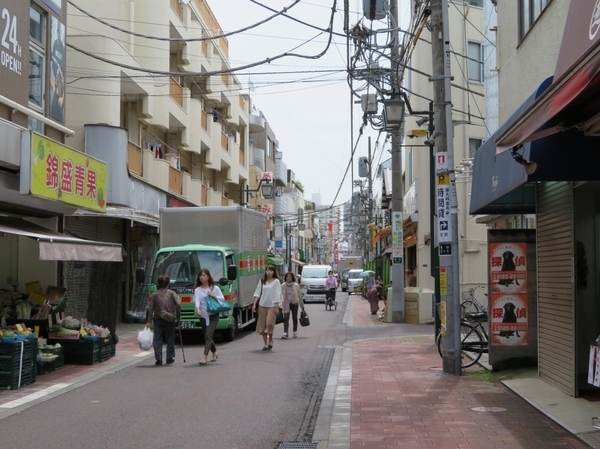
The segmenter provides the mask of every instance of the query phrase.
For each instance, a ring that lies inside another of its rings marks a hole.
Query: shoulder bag
[[[208,295],[206,296],[207,310],[208,314],[215,314],[223,312],[227,312],[231,310],[231,306],[225,302],[220,302],[216,299]]]
[[[176,321],[176,315],[168,311],[164,308],[165,305],[162,297],[158,291],[155,296],[159,299],[160,304],[160,308],[158,312],[158,316],[164,320],[170,323],[172,323]]]

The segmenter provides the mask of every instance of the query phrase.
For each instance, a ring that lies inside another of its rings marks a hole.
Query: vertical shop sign
[[[402,213],[394,210],[392,220],[392,264],[401,264],[403,256],[403,226]]]
[[[527,244],[523,242],[489,243],[490,267],[490,296],[491,313],[490,344],[497,346],[520,346],[527,345],[529,341],[529,325],[528,316],[529,312],[528,295],[527,262]]]
[[[53,141],[36,133],[32,133],[30,194],[37,196],[58,201],[98,212],[105,212],[106,208],[107,174],[107,164],[103,162]]]
[[[29,9],[30,3],[22,0],[5,0],[0,7],[0,80],[0,94],[24,106],[28,106],[29,78],[28,56],[29,52]]]
[[[65,77],[66,63],[65,40],[65,26],[58,18],[53,16],[51,22],[51,51],[50,74],[50,116],[54,119],[60,122],[64,122],[65,100]]]

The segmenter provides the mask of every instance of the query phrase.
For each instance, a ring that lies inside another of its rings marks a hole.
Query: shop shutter
[[[67,234],[70,233],[82,239],[123,244],[123,224],[124,220],[118,218],[106,217],[88,217],[82,216],[74,217],[70,216],[65,218],[65,229]],[[88,263],[85,268],[77,267],[73,262],[65,264],[65,269],[70,292],[69,297],[68,305],[70,313],[77,314],[76,319],[85,316],[88,302],[86,287],[89,287],[91,281],[90,264]],[[118,290],[117,310],[116,321],[122,322],[123,298],[123,292],[120,287]],[[118,279],[119,285],[121,285],[120,279]]]
[[[568,395],[575,396],[575,338],[574,325],[575,321],[574,298],[574,252],[573,191],[571,182],[546,182],[538,184],[537,193],[537,247],[539,335],[539,376]]]

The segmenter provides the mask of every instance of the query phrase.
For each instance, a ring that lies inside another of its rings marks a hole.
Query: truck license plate
[[[182,321],[180,324],[180,328],[183,329],[194,329],[194,322],[190,321]]]

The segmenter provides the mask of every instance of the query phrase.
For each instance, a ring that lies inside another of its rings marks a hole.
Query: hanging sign
[[[449,174],[438,174],[436,178],[437,179],[436,192],[436,208],[438,227],[438,243],[451,243],[451,224],[450,201],[450,178]]]
[[[402,212],[398,212],[394,211],[392,218],[392,264],[401,264],[403,257],[403,216]]]

